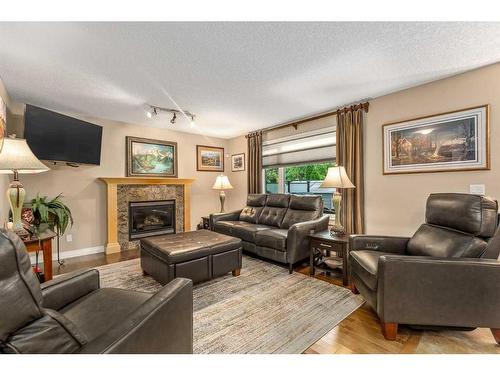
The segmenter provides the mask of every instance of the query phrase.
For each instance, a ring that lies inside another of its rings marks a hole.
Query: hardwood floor
[[[496,344],[490,329],[483,328],[472,331],[424,331],[414,330],[404,326],[400,326],[396,341],[386,341],[383,337],[377,315],[366,305],[357,310],[321,338],[303,353],[310,354],[393,354],[397,353],[410,354],[415,353],[430,354],[445,353],[449,354],[460,353],[469,353],[478,354],[487,353],[500,354],[500,346]],[[98,254],[66,259],[64,265],[60,266],[54,261],[54,275],[70,272],[79,269],[94,267],[136,258],[140,255],[137,249],[110,255]],[[332,279],[323,274],[317,274],[316,278],[341,286],[341,279]],[[298,266],[294,271],[308,274],[308,266]]]

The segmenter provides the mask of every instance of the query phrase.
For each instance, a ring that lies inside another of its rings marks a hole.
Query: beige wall
[[[369,234],[411,235],[424,220],[425,201],[429,194],[435,192],[469,192],[469,185],[478,183],[486,185],[486,194],[500,200],[500,175],[498,171],[500,160],[498,145],[500,141],[500,130],[498,122],[500,121],[500,63],[487,67],[371,100],[365,132],[366,151],[365,156],[365,195],[366,229]],[[460,109],[490,103],[491,161],[491,171],[431,173],[396,175],[382,175],[382,125],[385,123]]]
[[[3,173],[0,177],[0,227],[4,227],[3,226],[8,216],[8,213],[10,208],[7,199],[3,199],[5,196],[5,191],[7,190],[10,180],[8,175],[3,175]],[[11,107],[11,102],[10,98],[0,77],[0,96],[7,107],[8,117],[9,118],[10,111]],[[6,122],[9,122],[8,118]]]
[[[145,137],[155,139],[174,141],[178,143],[178,158],[179,178],[195,178],[191,191],[191,219],[192,229],[195,229],[202,216],[219,210],[218,192],[211,189],[217,175],[215,172],[196,172],[196,144],[224,147],[227,155],[229,140],[220,139],[150,127],[82,117],[80,118],[103,126],[103,132],[101,162],[101,166],[81,166],[77,168],[50,165],[51,171],[42,174],[20,176],[27,191],[27,196],[31,198],[38,193],[52,197],[62,192],[73,213],[75,224],[67,233],[72,235],[73,241],[68,243],[65,237],[61,242],[63,251],[85,249],[103,246],[106,241],[106,188],[104,183],[98,180],[99,177],[125,176],[125,136]],[[226,172],[230,170],[229,158],[225,158]]]
[[[229,140],[229,145],[228,147],[230,155],[242,153],[245,153],[245,171],[231,172],[231,166],[230,159],[227,165],[228,176],[232,185],[233,185],[234,189],[227,192],[226,211],[236,210],[244,207],[246,203],[247,193],[248,156],[247,147],[247,141],[244,135]]]

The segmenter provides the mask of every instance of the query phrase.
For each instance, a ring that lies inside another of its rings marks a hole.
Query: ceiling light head
[[[154,107],[150,107],[150,109],[146,112],[146,116],[149,118],[151,118],[157,115],[157,109]]]

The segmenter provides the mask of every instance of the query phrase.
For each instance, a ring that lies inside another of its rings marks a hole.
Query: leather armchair
[[[176,279],[154,294],[109,288],[100,288],[98,270],[79,271],[64,275],[40,285],[31,268],[28,254],[21,240],[13,233],[0,230],[0,290],[2,297],[0,308],[0,352],[13,353],[192,353],[193,338],[192,313],[192,281],[185,279]]]
[[[500,284],[500,263],[497,259],[500,252],[500,230],[497,226],[498,203],[486,197],[465,194],[432,194],[427,201],[426,220],[412,238],[383,236],[355,235],[350,237],[350,247],[349,262],[353,292],[361,293],[380,318],[385,339],[396,340],[398,324],[406,324],[416,328],[449,328],[472,329],[479,327],[490,328],[496,340],[500,345],[500,294],[497,289]]]

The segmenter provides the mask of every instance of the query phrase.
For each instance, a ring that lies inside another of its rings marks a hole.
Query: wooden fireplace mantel
[[[118,242],[118,235],[117,218],[118,214],[117,195],[117,189],[118,185],[182,185],[184,190],[184,231],[190,231],[190,186],[195,179],[168,178],[148,177],[103,177],[98,178],[107,184],[107,235],[106,254],[116,253],[122,251]]]

